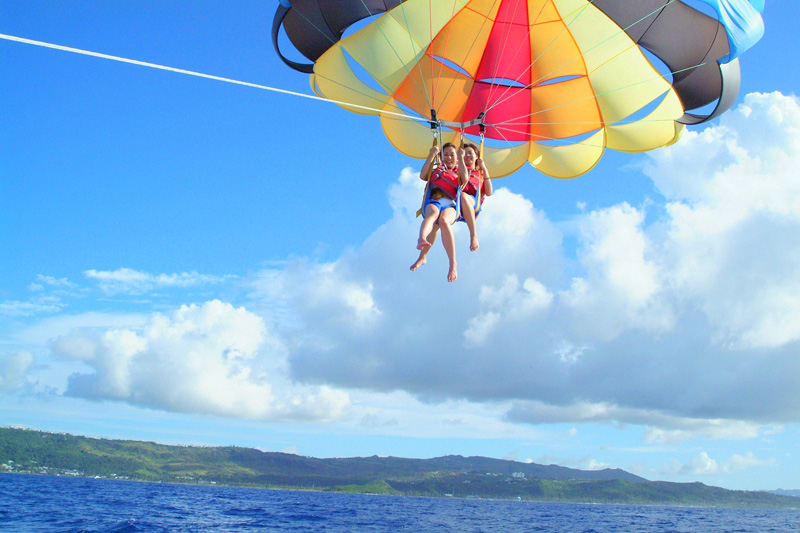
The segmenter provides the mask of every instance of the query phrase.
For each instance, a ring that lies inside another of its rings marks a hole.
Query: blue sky
[[[743,87],[735,108],[705,127],[691,129],[677,146],[641,155],[608,153],[592,173],[567,182],[548,178],[528,167],[498,182],[480,222],[481,250],[470,254],[465,228],[457,228],[459,281],[447,284],[445,255],[437,243],[426,266],[414,273],[420,162],[398,154],[382,136],[379,121],[346,112],[327,103],[9,41],[0,44],[0,424],[97,436],[184,444],[239,445],[320,457],[378,455],[431,457],[448,454],[479,455],[584,468],[619,467],[651,479],[701,482],[736,489],[797,488],[800,387],[800,241],[800,76],[795,69],[797,1],[771,0],[765,10],[766,37],[742,57]],[[73,2],[5,0],[0,15],[0,33],[306,93],[307,77],[282,66],[269,44],[272,2]]]

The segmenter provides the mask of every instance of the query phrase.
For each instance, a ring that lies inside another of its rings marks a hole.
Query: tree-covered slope
[[[353,492],[378,492],[390,494],[523,499],[527,500],[554,501],[781,507],[800,507],[800,499],[761,492],[732,491],[696,483],[651,482],[622,470],[583,471],[552,465],[541,465],[479,457],[448,456],[431,459],[413,459],[390,457],[341,458],[323,459],[237,447],[172,446],[148,442],[91,438],[12,428],[0,428],[0,471],[91,476],[149,481],[212,483],[269,487],[309,488]]]

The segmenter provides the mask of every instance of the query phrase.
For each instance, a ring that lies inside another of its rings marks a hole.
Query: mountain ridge
[[[799,508],[798,498],[762,492],[732,491],[699,483],[674,483],[648,480],[620,469],[585,471],[554,465],[544,465],[476,456],[447,455],[430,459],[417,459],[379,456],[323,459],[235,446],[179,446],[140,441],[94,438],[16,428],[0,428],[0,472],[83,476],[125,480],[188,483],[204,483],[271,488],[311,489],[339,492],[361,492],[419,496],[443,496],[518,499],[543,501],[603,503],[624,503],[745,507]]]

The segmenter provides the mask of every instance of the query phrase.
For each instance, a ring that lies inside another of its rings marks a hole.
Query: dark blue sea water
[[[0,473],[0,531],[41,532],[151,532],[235,532],[239,531],[348,532],[451,532],[630,532],[800,532],[800,511],[773,510],[706,509],[702,508],[537,503],[527,502],[354,495],[190,485],[178,485]]]

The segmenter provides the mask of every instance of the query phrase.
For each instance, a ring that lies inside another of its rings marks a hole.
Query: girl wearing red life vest
[[[462,185],[460,204],[461,215],[469,227],[470,233],[470,250],[478,250],[478,241],[475,229],[475,207],[478,203],[478,191],[481,190],[481,196],[490,196],[494,191],[485,164],[477,157],[479,150],[473,144],[467,144],[457,151],[451,143],[447,143],[443,152],[444,167],[449,171],[455,171],[459,173],[458,183]],[[409,269],[415,271],[427,262],[427,254],[435,241],[438,228],[444,226],[435,223],[435,216],[426,226],[426,220],[422,221],[417,249],[421,250],[419,256]],[[454,246],[451,234],[448,240],[443,231],[443,243],[451,261],[448,280],[453,282],[457,278]],[[435,193],[431,196],[442,196],[454,206],[456,202],[450,199],[454,186],[435,179],[432,172],[431,177],[431,186],[438,184],[445,192]],[[420,174],[421,179],[426,180],[438,151],[438,147],[433,147]],[[460,168],[468,169],[465,175],[461,174]],[[452,182],[452,176],[447,174],[446,179]],[[456,157],[462,164],[455,166]],[[424,207],[427,216],[427,202]],[[449,208],[447,212],[455,210]],[[445,224],[450,231],[449,225]]]
[[[410,270],[415,270],[426,261],[425,257],[435,239],[435,222],[442,231],[442,242],[449,260],[448,281],[452,282],[457,279],[456,258],[453,231],[451,226],[457,218],[456,205],[456,199],[460,182],[460,177],[456,170],[457,152],[455,146],[451,143],[446,143],[442,148],[442,165],[430,171],[439,153],[439,146],[433,146],[420,173],[420,179],[428,181],[430,175],[429,194],[423,207],[424,218],[420,227],[417,249],[421,251],[420,257]]]
[[[489,173],[483,160],[479,158],[479,150],[474,144],[465,144],[458,152],[459,163],[458,165],[460,181],[465,184],[460,200],[461,208],[461,214],[470,231],[470,250],[474,251],[479,248],[479,244],[476,229],[476,208],[479,207],[478,200],[478,191],[480,190],[482,196],[492,196],[493,188]]]

